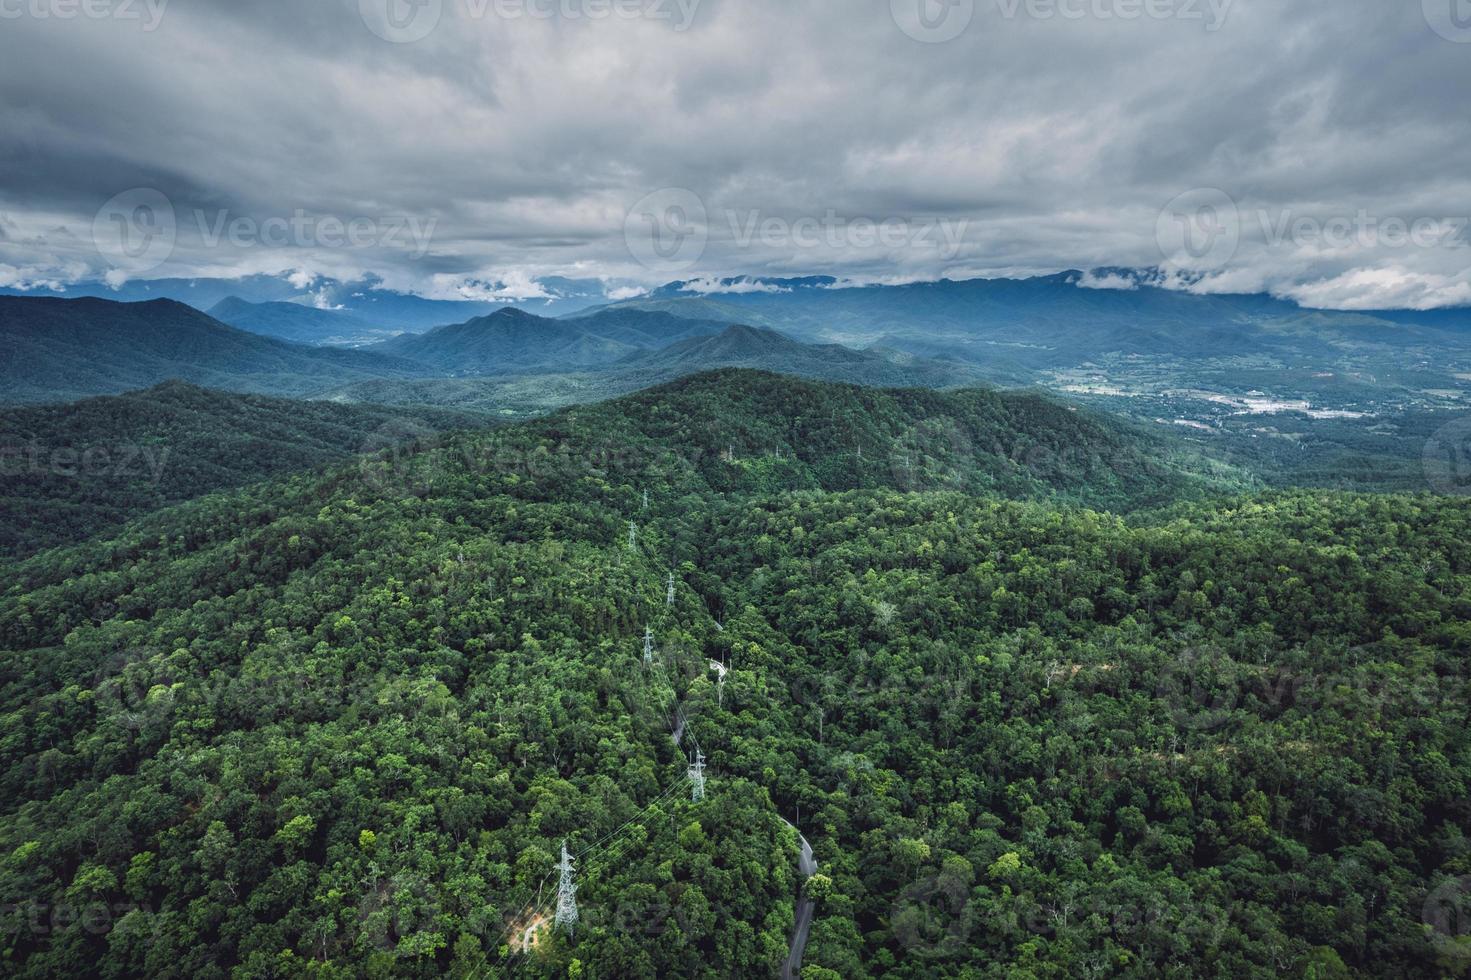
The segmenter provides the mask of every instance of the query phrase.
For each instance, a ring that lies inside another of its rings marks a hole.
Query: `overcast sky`
[[[537,292],[540,276],[603,277],[616,289],[700,276],[826,274],[864,281],[1031,273],[1104,266],[1168,266],[1197,289],[1272,290],[1318,306],[1367,307],[1471,305],[1471,111],[1471,2],[1462,0],[300,0],[0,0],[0,285],[255,272],[379,273],[394,287],[442,297]]]

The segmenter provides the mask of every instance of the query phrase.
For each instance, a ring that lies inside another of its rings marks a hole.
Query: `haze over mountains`
[[[398,331],[376,325],[355,315],[338,310],[321,309],[298,302],[275,302],[251,303],[232,295],[206,310],[211,317],[236,328],[297,343],[316,345],[361,346],[373,343],[380,343],[397,335]]]
[[[957,357],[1034,368],[1113,351],[1191,356],[1251,349],[1303,354],[1324,353],[1345,337],[1397,348],[1419,342],[1470,345],[1471,309],[1426,311],[1315,311],[1262,294],[1199,294],[1178,288],[1163,288],[1159,275],[1133,270],[1097,270],[1089,273],[1074,271],[1038,278],[924,282],[893,286],[851,286],[828,277],[677,282],[617,305],[647,309],[707,311],[714,302],[728,314],[759,325],[776,326],[803,339],[821,338],[858,345],[887,340]]]
[[[272,275],[259,274],[227,279],[210,278],[131,280],[116,286],[96,281],[27,290],[0,286],[0,295],[52,296],[62,298],[103,298],[127,303],[169,298],[206,312],[231,297],[250,303],[291,303],[343,314],[397,331],[420,331],[490,313],[507,305],[518,305],[543,315],[560,315],[607,302],[607,289],[601,281],[549,278],[513,286],[500,282],[479,282],[474,290],[456,289],[434,299],[389,288],[375,275],[347,281],[306,273]]]
[[[176,379],[227,390],[295,396],[425,402],[425,395],[401,391],[392,384],[414,381],[433,403],[447,380],[590,373],[569,401],[585,400],[714,367],[739,366],[789,370],[845,380],[881,380],[898,384],[958,383],[975,377],[966,371],[928,365],[920,359],[863,352],[809,351],[793,340],[738,330],[720,344],[681,347],[664,360],[641,361],[639,357],[687,340],[730,332],[735,325],[636,310],[611,310],[573,320],[551,320],[508,308],[478,319],[357,349],[297,344],[230,327],[181,303],[162,299],[129,305],[94,299],[70,300],[0,297],[0,337],[14,354],[0,368],[0,399],[13,403],[60,401],[91,395],[119,393]],[[495,408],[494,396],[476,398],[478,408]],[[240,304],[226,302],[226,313],[240,314]],[[541,410],[554,405],[538,400]]]
[[[251,302],[230,293],[209,308],[244,334],[177,304],[145,330],[125,307],[94,299],[74,307],[36,298],[0,299],[0,330],[17,336],[16,356],[0,376],[0,397],[15,403],[115,393],[175,378],[226,389],[301,396],[450,404],[518,414],[625,392],[699,370],[733,366],[781,370],[832,380],[943,387],[986,381],[1009,386],[1041,385],[1147,419],[1175,420],[1217,431],[1228,424],[1232,405],[1288,406],[1348,421],[1412,412],[1444,412],[1471,404],[1471,310],[1320,312],[1261,295],[1203,295],[1164,286],[1158,273],[1100,269],[1024,280],[939,281],[895,286],[852,286],[830,278],[705,280],[670,284],[646,295],[546,318],[518,308],[424,300],[368,288],[375,320],[346,309],[318,309],[302,300]],[[37,326],[42,309],[69,311],[86,329]],[[806,350],[748,330],[716,343],[688,343],[724,333],[733,325],[775,331]],[[253,295],[284,289],[273,278],[234,283]],[[422,317],[485,311],[424,329]],[[592,302],[592,290],[572,284],[568,303]],[[209,299],[226,286],[199,282],[187,287]]]

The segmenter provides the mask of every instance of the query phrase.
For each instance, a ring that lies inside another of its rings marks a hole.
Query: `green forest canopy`
[[[877,392],[726,371],[594,408],[200,499],[135,522],[122,532],[12,564],[0,602],[4,730],[0,751],[0,885],[9,965],[22,974],[375,975],[771,976],[785,957],[798,888],[796,814],[822,868],[807,976],[1461,976],[1471,969],[1463,916],[1469,875],[1466,650],[1471,638],[1471,506],[1459,499],[1295,491],[1231,493],[1234,478],[1189,459],[1154,460],[1129,434],[1039,397]],[[579,853],[581,930],[520,955],[508,941],[535,909],[563,838]],[[688,801],[683,753],[669,738],[674,704],[710,761],[710,799]],[[656,669],[641,666],[644,628],[657,635]],[[708,660],[732,667],[718,698]]]

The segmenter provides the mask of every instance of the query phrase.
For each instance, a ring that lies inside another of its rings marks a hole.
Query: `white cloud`
[[[552,300],[556,298],[541,282],[523,270],[512,270],[496,276],[489,272],[468,276],[445,274],[433,276],[427,288],[416,292],[428,299],[500,303],[521,303],[536,300]]]
[[[1076,285],[1080,288],[1088,289],[1107,290],[1133,291],[1138,289],[1139,285],[1136,279],[1117,273],[1107,273],[1100,276],[1091,271],[1087,271],[1077,280]]]
[[[705,295],[776,293],[791,292],[790,288],[749,278],[739,278],[731,280],[723,280],[711,277],[707,277],[684,282],[681,291]]]
[[[1452,306],[1471,306],[1471,268],[1456,276],[1424,274],[1400,268],[1355,269],[1334,278],[1281,287],[1277,292],[1304,305],[1316,308],[1347,310],[1401,309],[1423,310]]]

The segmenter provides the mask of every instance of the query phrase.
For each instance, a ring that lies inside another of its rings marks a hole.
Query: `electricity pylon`
[[[573,934],[578,921],[578,911],[575,899],[576,887],[572,880],[573,870],[573,860],[568,851],[564,839],[561,852],[561,861],[558,867],[560,873],[555,920],[555,926],[566,930],[569,936]]]
[[[651,628],[646,627],[643,651],[643,658],[645,667],[651,667],[653,664],[653,636]]]
[[[692,801],[697,803],[705,800],[705,779],[704,775],[705,759],[702,752],[697,750],[695,762],[690,765],[688,773],[692,789]]]
[[[668,574],[667,585],[667,589],[666,606],[673,606],[675,599],[675,579],[672,571]]]

